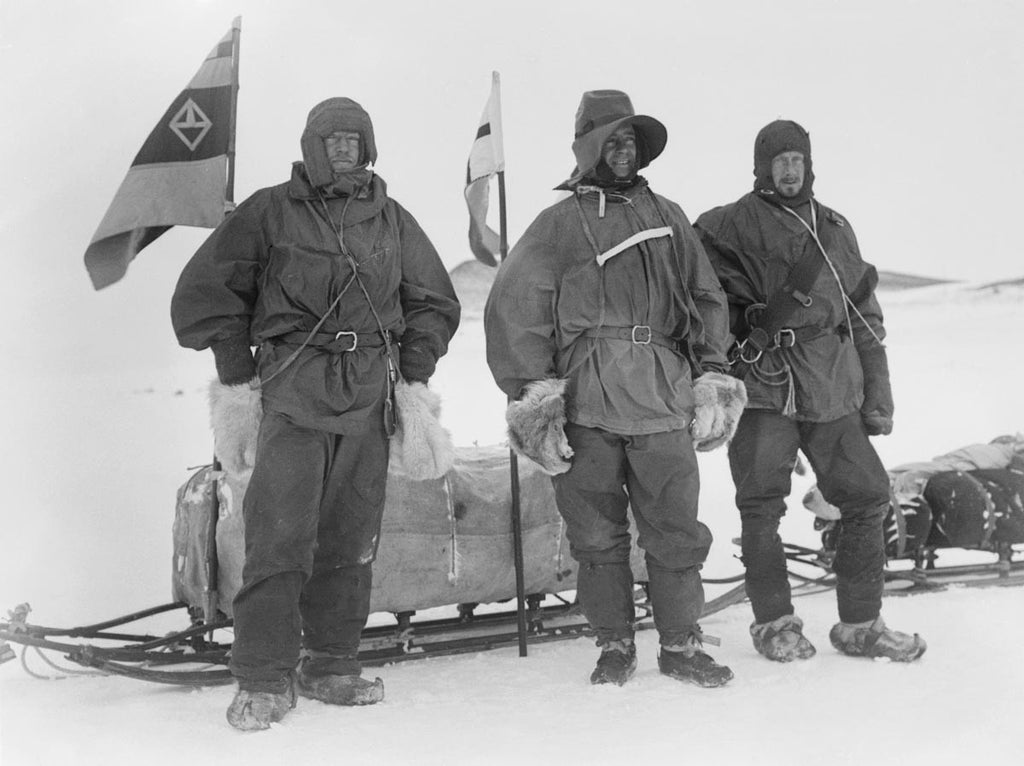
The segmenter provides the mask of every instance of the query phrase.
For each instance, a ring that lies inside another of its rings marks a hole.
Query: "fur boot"
[[[889,629],[880,615],[876,620],[859,623],[837,623],[830,631],[830,641],[838,651],[851,656],[888,659],[899,662],[912,662],[925,653],[928,644],[917,634],[911,635]]]
[[[815,655],[816,649],[802,633],[803,621],[793,613],[765,623],[753,623],[749,628],[755,649],[768,659],[779,662],[808,659]]]
[[[226,385],[214,378],[209,387],[211,422],[214,435],[214,451],[224,470],[238,481],[247,482],[251,475],[255,460],[257,436],[262,415],[262,397],[259,378],[253,378],[251,382],[235,385]]]
[[[455,452],[450,433],[439,424],[439,418],[441,403],[440,396],[423,383],[417,382],[408,383],[401,380],[396,385],[395,395],[398,424],[391,441],[389,469],[415,480],[437,479],[443,476],[454,466]]]
[[[699,451],[710,451],[726,443],[732,438],[747,402],[747,394],[743,382],[737,378],[717,372],[707,372],[697,378],[694,384],[695,412],[690,428],[695,448]]]
[[[548,378],[528,383],[520,399],[509,404],[506,414],[510,444],[517,453],[539,465],[546,474],[553,475],[564,473],[571,467],[570,459],[574,454],[564,433],[565,418],[565,379]]]

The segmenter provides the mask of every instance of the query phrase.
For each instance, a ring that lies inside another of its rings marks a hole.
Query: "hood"
[[[755,139],[754,150],[754,190],[763,196],[781,204],[794,207],[804,203],[813,196],[813,173],[809,133],[796,122],[788,120],[776,120],[762,128]],[[775,157],[786,151],[798,151],[804,155],[805,176],[803,186],[795,198],[784,198],[776,192],[772,177],[772,162]]]
[[[361,141],[361,154],[359,166],[344,175],[352,177],[351,187],[359,187],[369,180],[367,168],[377,160],[377,151],[372,123],[367,112],[354,100],[342,96],[326,100],[316,105],[310,112],[300,140],[303,160],[310,180],[314,186],[321,187],[333,184],[336,180],[326,153],[324,138],[337,130],[359,132]]]

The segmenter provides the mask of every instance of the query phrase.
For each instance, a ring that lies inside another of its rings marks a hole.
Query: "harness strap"
[[[597,255],[596,258],[599,266],[603,266],[605,262],[616,255],[633,246],[645,241],[666,236],[673,237],[673,231],[671,227],[666,226],[653,229],[647,229],[636,233],[617,245],[604,252]]]

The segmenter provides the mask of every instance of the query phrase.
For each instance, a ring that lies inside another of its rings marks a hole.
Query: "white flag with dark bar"
[[[492,90],[483,112],[467,165],[465,196],[470,217],[469,236],[470,248],[477,259],[490,266],[497,266],[497,256],[502,255],[504,237],[495,232],[487,223],[490,183],[491,179],[497,175],[501,183],[504,169],[503,140],[501,120],[500,79],[498,72],[492,72]]]

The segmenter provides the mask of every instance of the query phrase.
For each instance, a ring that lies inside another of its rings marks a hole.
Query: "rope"
[[[852,309],[880,347],[885,347],[881,339],[875,332],[849,297],[843,285],[838,272],[818,236],[814,201],[813,198],[809,200],[811,208],[811,216],[813,227],[806,222],[800,215],[786,205],[781,208],[793,216],[794,216],[811,235],[831,272],[839,288],[843,301],[843,308],[847,324],[852,335],[853,326],[850,314],[850,307]]]
[[[450,528],[450,543],[451,547],[450,562],[448,577],[449,582],[454,584],[458,578],[458,562],[459,558],[457,550],[457,533],[456,518],[452,493],[451,488],[451,480],[447,473],[444,478],[444,488]]]

